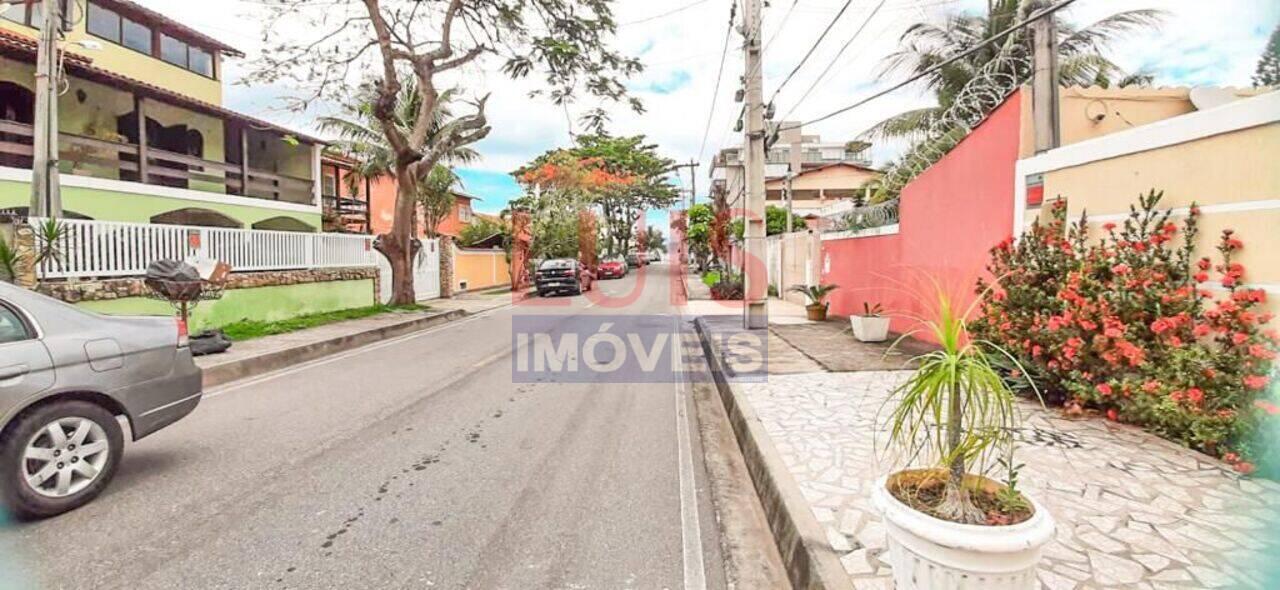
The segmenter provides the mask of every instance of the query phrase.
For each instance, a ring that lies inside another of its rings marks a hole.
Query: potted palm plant
[[[887,338],[891,319],[883,315],[883,309],[881,305],[864,302],[862,313],[849,316],[853,333],[856,339],[862,342],[884,342]]]
[[[898,471],[880,478],[872,490],[872,502],[883,516],[888,538],[888,556],[898,590],[942,590],[979,587],[989,590],[1034,589],[1036,567],[1043,546],[1052,538],[1055,526],[1046,508],[1017,490],[1017,465],[1012,461],[1013,437],[1018,415],[1015,396],[990,360],[994,354],[1018,362],[995,345],[970,340],[964,313],[958,316],[945,295],[940,295],[938,316],[922,322],[941,347],[916,358],[920,368],[895,391],[887,403],[892,407],[890,441],[910,458],[927,460],[933,465]],[[984,475],[1001,463],[1009,469],[1003,484]]]
[[[827,296],[839,286],[834,284],[804,285],[797,284],[792,286],[789,290],[803,294],[808,302],[805,307],[808,321],[826,321],[829,303],[825,301]]]

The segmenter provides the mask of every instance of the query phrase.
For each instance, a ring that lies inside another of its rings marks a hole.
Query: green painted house
[[[222,107],[224,60],[243,55],[230,46],[129,0],[84,0],[85,14],[66,35],[64,58],[67,85],[58,102],[61,186],[66,217],[107,221],[314,232],[322,227],[321,173],[320,168],[322,141]],[[38,4],[20,2],[0,15],[0,211],[24,212],[30,200],[36,49]]]

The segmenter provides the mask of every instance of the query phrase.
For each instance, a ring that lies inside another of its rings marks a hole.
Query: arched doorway
[[[262,220],[251,225],[252,229],[281,231],[302,232],[312,233],[316,231],[316,228],[302,221],[295,218],[283,216],[279,216]]]
[[[243,224],[239,221],[222,213],[208,209],[198,208],[184,208],[156,215],[150,218],[150,223],[155,224],[234,228],[242,228]]]
[[[32,125],[34,121],[34,109],[35,99],[32,91],[16,83],[5,81],[0,83],[0,119],[7,121],[28,125]],[[8,150],[0,149],[0,166],[23,168],[32,168],[32,156],[24,154],[14,153]],[[24,145],[33,145],[32,136],[0,131],[0,141],[8,143]]]

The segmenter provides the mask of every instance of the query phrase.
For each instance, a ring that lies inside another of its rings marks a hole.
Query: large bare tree
[[[546,87],[531,94],[543,94],[559,105],[582,93],[604,101],[626,100],[638,112],[642,105],[634,98],[629,98],[621,80],[641,70],[639,62],[612,49],[609,42],[617,26],[608,0],[266,0],[269,15],[264,24],[264,52],[245,81],[286,85],[297,90],[292,107],[304,109],[316,101],[343,101],[356,91],[372,94],[372,112],[393,154],[398,191],[391,232],[378,237],[377,249],[388,257],[392,270],[392,303],[413,303],[412,261],[417,249],[415,205],[418,185],[447,153],[484,138],[491,130],[485,110],[488,94],[467,101],[472,111],[450,119],[444,126],[432,129],[446,86],[463,80],[458,73],[488,60],[498,60],[504,73],[514,79],[537,73],[545,77]],[[396,124],[397,95],[411,78],[422,104],[411,127]],[[603,119],[599,106],[585,117],[598,123]]]

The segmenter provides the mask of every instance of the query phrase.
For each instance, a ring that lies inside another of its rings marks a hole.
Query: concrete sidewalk
[[[196,357],[196,363],[204,372],[204,384],[206,388],[290,366],[381,340],[420,330],[510,304],[512,300],[510,293],[465,294],[453,299],[442,299],[423,302],[431,309],[422,311],[396,311],[365,318],[344,321],[293,332],[237,342],[225,353]]]
[[[1024,464],[1019,485],[1054,514],[1058,529],[1037,572],[1040,586],[1048,590],[1187,588],[1275,588],[1264,567],[1280,547],[1266,532],[1279,524],[1280,483],[1238,476],[1221,462],[1134,427],[1099,419],[1074,419],[1030,402],[1022,402],[1017,462]],[[806,550],[815,564],[836,558],[855,588],[891,588],[884,527],[867,500],[876,477],[897,467],[883,451],[887,426],[883,408],[892,392],[911,372],[902,368],[902,358],[885,357],[887,345],[857,343],[847,331],[847,323],[832,321],[823,323],[771,324],[768,382],[726,383],[722,395],[745,417],[738,435],[750,437],[744,446],[771,450],[748,456],[751,467],[768,472],[763,499],[772,495],[787,501],[772,502],[771,521],[796,523],[778,537]],[[808,371],[778,361],[786,358],[811,360],[818,370]],[[731,366],[732,354],[717,360]],[[929,346],[912,343],[915,353]]]

